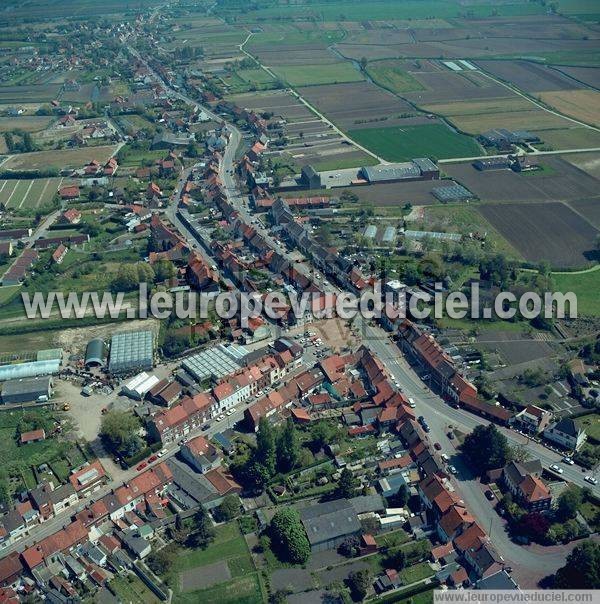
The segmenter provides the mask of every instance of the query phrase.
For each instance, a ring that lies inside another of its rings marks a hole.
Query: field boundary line
[[[326,124],[328,125],[344,139],[357,148],[374,158],[382,164],[388,164],[390,163],[377,155],[373,152],[359,144],[352,139],[321,113],[311,104],[307,101],[292,87],[288,86],[290,93],[294,96]],[[253,55],[244,48],[246,44],[254,34],[249,31],[247,38],[239,46],[239,50],[254,61],[267,73],[277,81],[281,79],[268,67],[264,65]]]
[[[50,182],[50,179],[47,179],[45,184],[41,192],[36,204],[36,208],[40,206],[41,202],[42,199]]]
[[[32,179],[21,201],[21,202],[18,207],[20,209],[28,196],[35,181],[33,180]]]
[[[8,207],[17,188],[19,184],[20,180],[16,179],[15,180],[15,186],[10,194],[10,195],[4,205],[6,206],[4,207]]]

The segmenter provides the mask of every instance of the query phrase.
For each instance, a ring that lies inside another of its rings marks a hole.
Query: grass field
[[[577,297],[578,311],[578,315],[600,316],[600,300],[598,296],[598,291],[600,291],[600,271],[597,270],[585,273],[553,273],[552,276],[555,290],[562,292],[574,292]]]
[[[399,573],[402,583],[408,585],[432,576],[435,574],[429,563],[423,562],[404,569]]]
[[[579,427],[585,429],[587,436],[596,441],[600,443],[600,415],[594,413],[582,416],[577,418],[576,422]]]
[[[2,204],[7,208],[15,209],[28,208],[36,208],[49,203],[53,198],[59,188],[65,183],[63,178],[50,178],[46,179],[37,179],[33,180],[25,179],[21,180],[17,179],[0,180],[0,204]]]
[[[12,156],[6,163],[2,165],[2,170],[40,170],[53,168],[59,170],[81,168],[95,158],[99,163],[104,164],[111,157],[117,147],[115,145],[107,146],[87,147],[70,150],[57,150],[26,153]]]
[[[237,71],[236,75],[246,82],[258,88],[269,87],[275,84],[275,80],[263,69],[246,69]]]
[[[600,133],[589,128],[581,127],[574,127],[572,128],[556,129],[544,130],[536,132],[543,142],[543,145],[536,145],[536,148],[551,150],[567,149],[596,148],[600,148]]]
[[[600,124],[600,92],[589,90],[568,90],[562,91],[543,92],[540,96],[543,102],[551,106],[564,114],[589,124],[596,125]]]
[[[319,65],[317,69],[311,65],[294,65],[273,67],[272,70],[280,78],[291,86],[305,86],[352,82],[359,81],[364,79],[360,72],[348,63],[334,63],[330,64]]]
[[[402,127],[349,130],[350,137],[385,159],[391,161],[404,161],[419,157],[428,157],[436,159],[477,156],[482,153],[481,147],[470,137],[456,133],[442,123]]]
[[[370,62],[367,67],[367,73],[373,80],[377,84],[395,93],[413,92],[425,89],[423,85],[410,74],[403,69],[398,61],[390,60]]]
[[[258,573],[254,572],[217,585],[209,589],[196,591],[183,594],[175,594],[172,601],[176,604],[196,604],[199,602],[226,604],[259,604],[264,601],[260,584]]]
[[[28,132],[36,132],[42,130],[48,126],[52,120],[52,118],[47,116],[21,116],[19,117],[0,117],[0,133],[16,129]]]
[[[126,576],[117,576],[111,581],[110,585],[116,593],[120,601],[130,604],[158,604],[160,601],[135,574],[130,574]]]

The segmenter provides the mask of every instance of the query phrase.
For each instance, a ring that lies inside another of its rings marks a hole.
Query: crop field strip
[[[36,208],[44,205],[50,202],[58,190],[62,185],[64,178],[58,178],[36,179],[14,179],[0,180],[0,203],[7,208],[15,209],[28,208]]]

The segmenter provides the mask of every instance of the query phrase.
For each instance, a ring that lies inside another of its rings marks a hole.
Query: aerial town
[[[477,590],[600,590],[600,11],[593,0],[250,0],[68,0],[3,0],[0,24],[0,603],[346,604],[352,602],[431,604],[435,596]],[[202,312],[184,314],[172,300],[203,301]],[[360,302],[360,311],[347,317],[339,308],[348,297]],[[425,314],[422,307],[434,302],[448,312]],[[463,315],[450,312],[464,298]]]

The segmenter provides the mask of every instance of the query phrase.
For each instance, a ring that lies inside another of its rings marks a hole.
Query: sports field
[[[468,136],[456,133],[449,128],[442,124],[422,125],[391,128],[379,128],[350,130],[349,134],[352,139],[389,161],[404,161],[419,157],[427,157],[438,159],[479,156],[483,151],[475,140]]]
[[[58,178],[34,179],[16,179],[0,180],[0,204],[7,208],[15,209],[26,208],[35,208],[43,206],[51,201],[65,179],[56,177]]]

